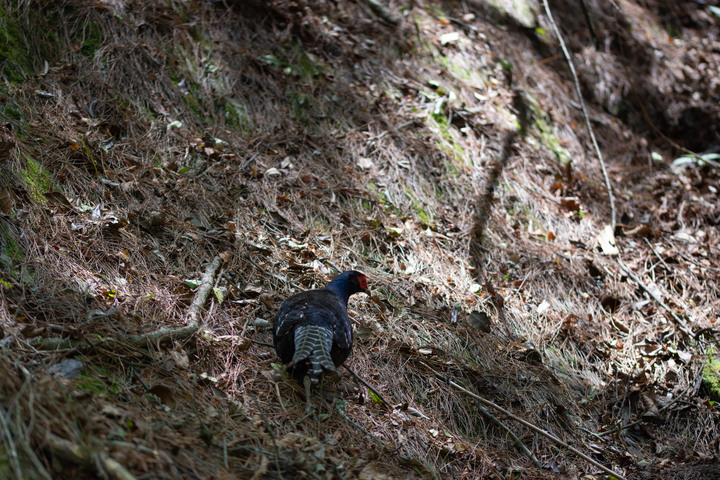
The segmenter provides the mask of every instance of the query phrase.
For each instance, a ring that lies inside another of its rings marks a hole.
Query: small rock
[[[270,327],[270,322],[267,320],[261,318],[257,318],[256,320],[255,318],[254,324],[257,329],[266,329]]]
[[[491,324],[487,314],[485,312],[477,311],[472,311],[469,315],[467,320],[470,325],[475,329],[487,333],[491,332]]]
[[[47,373],[57,377],[61,377],[73,380],[77,379],[81,376],[84,365],[82,362],[74,359],[66,359],[48,368]]]

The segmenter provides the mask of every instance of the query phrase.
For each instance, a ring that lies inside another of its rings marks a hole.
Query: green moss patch
[[[711,347],[708,351],[708,359],[702,370],[703,384],[711,399],[716,402],[720,402],[720,359]]]

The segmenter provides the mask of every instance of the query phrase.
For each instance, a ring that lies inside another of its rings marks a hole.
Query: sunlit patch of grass
[[[426,123],[429,129],[436,134],[436,144],[438,149],[446,153],[449,159],[446,165],[448,171],[451,175],[456,176],[466,169],[468,162],[467,153],[459,141],[459,133],[455,127],[449,124],[446,118],[438,116],[427,116]]]

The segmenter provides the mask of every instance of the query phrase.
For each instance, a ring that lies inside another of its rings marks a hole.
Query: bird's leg
[[[311,400],[311,379],[309,375],[306,375],[303,380],[305,390],[306,402],[305,417],[312,415],[315,411],[315,407]]]
[[[324,389],[324,385],[326,377],[327,376],[323,376],[320,381],[320,391],[323,398],[328,402],[332,404],[334,404],[335,400],[335,394],[331,391],[327,391]]]
[[[315,405],[312,403],[310,393],[311,380],[309,376],[305,376],[303,379],[303,384],[305,389],[306,403],[306,408],[302,417],[295,421],[295,425],[297,425],[307,418],[311,416],[316,420],[317,420],[315,409]]]

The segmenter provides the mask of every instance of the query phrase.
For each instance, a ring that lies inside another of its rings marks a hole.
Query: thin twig
[[[363,379],[346,365],[344,363],[342,366],[357,380],[366,387],[381,400],[382,404],[383,404],[391,410],[392,410],[392,405],[383,397],[381,393]]]
[[[659,254],[649,241],[645,237],[644,240],[666,269],[670,272],[672,272],[672,271],[665,262],[664,260]]]
[[[572,74],[576,91],[583,114],[586,126],[590,136],[593,147],[599,160],[609,199],[609,204],[611,212],[611,224],[614,230],[616,223],[616,215],[614,198],[610,181],[603,158],[592,128],[589,115],[585,104],[577,74],[573,63],[563,38],[554,20],[547,0],[543,0],[544,9],[555,34],[558,40]]]
[[[240,171],[244,171],[251,163],[255,161],[255,160],[259,155],[259,153],[256,153],[251,156],[251,157],[240,169]]]
[[[518,448],[533,462],[538,469],[544,468],[538,459],[511,429],[481,405],[477,405],[483,415],[506,432],[513,440]],[[420,363],[433,372],[437,377],[446,382],[452,383],[448,377],[435,370],[426,363],[421,361]]]
[[[719,272],[720,272],[720,268],[713,267],[711,266],[703,265],[693,260],[691,257],[687,256],[682,252],[678,250],[675,251],[683,258],[693,264],[699,267],[707,269],[712,271]]]
[[[627,273],[630,278],[644,290],[661,306],[667,311],[668,311],[672,318],[677,324],[682,332],[690,338],[694,336],[692,332],[686,324],[684,320],[677,315],[656,293],[644,284],[640,278],[636,275],[624,264],[620,258],[617,259],[618,263],[623,270]]]
[[[497,410],[532,430],[582,458],[606,473],[620,480],[624,480],[626,478],[588,456],[552,434],[517,416],[507,410],[492,402],[483,398],[476,394],[468,390],[451,380],[447,379],[448,383],[452,386],[483,404]]]
[[[535,465],[538,469],[542,469],[543,466],[539,460],[510,428],[493,415],[482,405],[476,405],[476,406],[484,416],[503,430],[510,436],[518,448],[520,448],[523,452]]]

